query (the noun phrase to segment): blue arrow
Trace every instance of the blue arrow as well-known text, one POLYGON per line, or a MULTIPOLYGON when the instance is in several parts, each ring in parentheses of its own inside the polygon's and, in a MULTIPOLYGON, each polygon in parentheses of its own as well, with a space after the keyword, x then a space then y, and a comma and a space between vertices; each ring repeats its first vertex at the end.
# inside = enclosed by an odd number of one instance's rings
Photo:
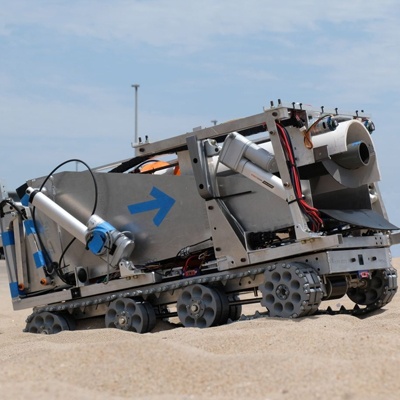
POLYGON ((131 214, 135 214, 149 211, 159 209, 159 210, 154 217, 153 221, 156 226, 159 226, 162 222, 174 204, 176 199, 174 199, 155 187, 154 186, 149 194, 155 199, 135 204, 129 205, 128 208, 131 214))

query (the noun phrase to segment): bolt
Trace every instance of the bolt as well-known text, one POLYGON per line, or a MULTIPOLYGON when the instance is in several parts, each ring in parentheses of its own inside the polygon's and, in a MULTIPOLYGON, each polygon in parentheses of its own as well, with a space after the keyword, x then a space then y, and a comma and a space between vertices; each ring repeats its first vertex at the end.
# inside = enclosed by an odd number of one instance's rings
POLYGON ((195 314, 199 313, 200 309, 199 305, 195 303, 193 303, 190 307, 190 312, 194 314, 195 314))

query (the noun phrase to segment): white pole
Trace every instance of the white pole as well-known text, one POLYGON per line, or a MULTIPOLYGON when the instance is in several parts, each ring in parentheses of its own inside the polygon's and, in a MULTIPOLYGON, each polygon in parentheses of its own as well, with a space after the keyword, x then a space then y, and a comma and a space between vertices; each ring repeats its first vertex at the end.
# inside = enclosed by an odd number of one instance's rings
POLYGON ((138 88, 141 86, 138 84, 132 84, 131 86, 135 88, 135 131, 134 144, 137 144, 138 142, 138 88))

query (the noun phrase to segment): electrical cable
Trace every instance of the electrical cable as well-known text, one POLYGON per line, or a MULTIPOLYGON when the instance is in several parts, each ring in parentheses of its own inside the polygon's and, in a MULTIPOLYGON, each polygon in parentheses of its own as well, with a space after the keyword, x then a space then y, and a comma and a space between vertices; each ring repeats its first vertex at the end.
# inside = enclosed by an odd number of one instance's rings
POLYGON ((310 130, 305 128, 305 124, 301 118, 300 119, 299 115, 295 114, 293 119, 294 125, 297 128, 301 131, 304 137, 304 144, 307 149, 312 149, 314 146, 312 142, 310 130))
POLYGON ((4 217, 4 212, 3 210, 5 205, 7 204, 15 210, 20 216, 22 220, 24 220, 26 219, 26 215, 15 205, 13 201, 8 199, 5 199, 0 202, 0 216, 3 217, 4 217))
MULTIPOLYGON (((304 140, 307 148, 306 139, 306 137, 309 138, 309 139, 311 143, 312 144, 311 140, 311 136, 314 130, 318 123, 325 119, 331 117, 335 117, 332 115, 328 114, 320 117, 312 123, 310 127, 303 133, 304 135, 304 140)), ((314 146, 312 145, 311 149, 314 146)))
POLYGON ((179 250, 176 255, 175 258, 184 258, 190 255, 190 250, 191 248, 208 241, 212 241, 212 239, 211 237, 196 243, 186 246, 179 250))
POLYGON ((85 162, 79 159, 69 159, 60 164, 51 171, 47 176, 41 185, 39 189, 40 192, 42 190, 44 186, 50 178, 58 169, 67 164, 73 162, 78 162, 84 165, 87 169, 91 175, 93 181, 95 192, 95 198, 91 215, 95 213, 97 207, 98 197, 98 188, 96 179, 92 170, 85 162))
POLYGON ((304 144, 306 148, 311 150, 314 146, 312 142, 311 135, 310 131, 308 130, 304 130, 306 131, 303 131, 304 140, 304 144))
POLYGON ((290 177, 296 200, 303 214, 307 216, 311 224, 311 228, 314 232, 318 232, 321 228, 323 224, 322 218, 320 216, 319 211, 315 208, 311 206, 305 201, 301 186, 299 171, 298 171, 294 154, 293 148, 289 134, 285 127, 277 123, 278 132, 287 163, 288 168, 290 177))
MULTIPOLYGON (((32 219, 43 254, 46 260, 46 271, 50 276, 54 269, 59 277, 64 283, 71 284, 66 278, 62 270, 67 267, 64 259, 66 251, 68 250, 75 240, 76 238, 72 239, 65 248, 60 256, 58 264, 53 262, 45 246, 44 245, 39 233, 36 222, 35 213, 36 208, 33 206, 32 215, 32 219), (48 269, 50 264, 52 269, 48 269), (64 263, 63 267, 60 266, 64 263)), ((97 209, 98 199, 98 187, 96 179, 92 170, 85 162, 79 159, 69 159, 60 164, 51 171, 44 180, 39 189, 40 192, 47 182, 55 172, 63 166, 69 163, 73 162, 77 162, 83 164, 87 169, 91 175, 94 187, 94 201, 92 210, 91 215, 93 215, 97 209)))

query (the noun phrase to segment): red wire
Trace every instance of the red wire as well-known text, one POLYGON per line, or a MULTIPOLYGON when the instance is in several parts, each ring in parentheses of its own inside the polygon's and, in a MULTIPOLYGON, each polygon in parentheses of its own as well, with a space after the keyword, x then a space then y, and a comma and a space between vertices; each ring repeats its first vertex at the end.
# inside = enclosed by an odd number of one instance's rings
POLYGON ((278 129, 281 142, 284 150, 285 156, 289 164, 291 175, 292 183, 294 190, 296 199, 304 213, 307 214, 311 222, 313 231, 319 231, 323 223, 318 210, 307 203, 304 198, 302 191, 300 180, 292 147, 288 137, 288 134, 285 128, 279 124, 276 125, 278 129))

